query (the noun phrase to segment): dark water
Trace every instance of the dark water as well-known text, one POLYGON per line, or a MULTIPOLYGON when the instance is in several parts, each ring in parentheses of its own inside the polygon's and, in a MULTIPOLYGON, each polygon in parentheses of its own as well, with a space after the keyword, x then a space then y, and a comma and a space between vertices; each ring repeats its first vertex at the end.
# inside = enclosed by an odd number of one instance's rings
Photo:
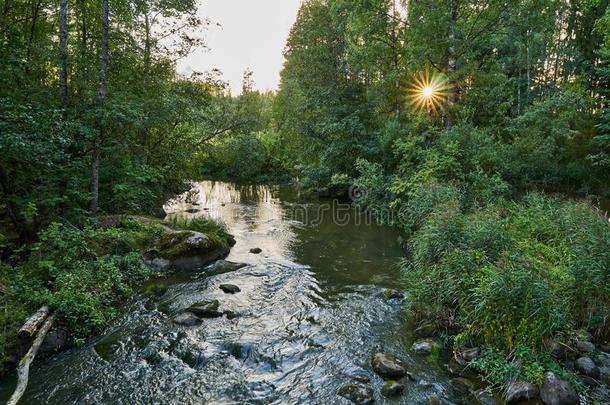
MULTIPOLYGON (((244 186, 215 182, 202 182, 195 185, 195 191, 185 198, 197 205, 182 201, 167 206, 172 215, 206 215, 223 220, 238 241, 227 260, 248 263, 247 267, 228 273, 168 277, 163 283, 170 285, 166 293, 154 300, 154 308, 146 309, 144 296, 131 304, 126 314, 101 337, 85 345, 34 365, 23 404, 251 404, 349 404, 336 394, 337 387, 363 376, 369 377, 378 403, 428 404, 428 396, 435 394, 447 403, 472 403, 452 393, 445 371, 432 360, 410 353, 410 327, 404 315, 403 303, 383 299, 383 288, 400 288, 400 273, 395 264, 403 254, 398 235, 393 229, 368 223, 366 217, 338 203, 304 203, 290 189, 262 186, 244 186), (370 356, 381 349, 401 357, 417 380, 406 383, 406 394, 394 400, 386 400, 378 394, 383 381, 370 370, 370 356), (221 310, 231 310, 240 315, 235 319, 220 318, 205 320, 201 326, 189 328, 174 325, 170 318, 196 301, 219 299, 221 310), (222 283, 237 284, 243 291, 234 295, 224 294, 217 286, 222 283), (263 249, 259 256, 248 252, 253 246, 263 249), (202 210, 194 214, 183 213, 190 208, 202 210)), ((0 400, 12 389, 9 381, 0 386, 0 400)))

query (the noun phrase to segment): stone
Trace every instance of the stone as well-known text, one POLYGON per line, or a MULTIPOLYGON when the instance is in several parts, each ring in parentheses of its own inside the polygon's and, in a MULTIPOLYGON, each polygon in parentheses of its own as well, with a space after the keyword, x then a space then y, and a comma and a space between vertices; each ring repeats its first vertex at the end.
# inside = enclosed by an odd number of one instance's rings
POLYGON ((577 350, 581 353, 590 353, 595 351, 595 345, 592 343, 588 341, 577 341, 575 344, 577 350))
POLYGON ((520 380, 511 380, 506 383, 504 391, 504 398, 507 403, 511 403, 521 401, 526 401, 532 399, 537 399, 539 396, 539 390, 537 386, 528 382, 520 380))
POLYGON ((392 289, 387 289, 385 290, 384 290, 383 294, 386 299, 402 299, 404 298, 404 294, 402 292, 392 289))
POLYGON ((600 371, 591 358, 587 357, 579 357, 575 363, 575 367, 576 371, 583 375, 596 379, 600 378, 600 371))
POLYGON ((201 321, 196 315, 191 312, 186 312, 179 314, 172 319, 174 323, 182 326, 186 326, 190 327, 198 325, 202 322, 201 321))
POLYGON ((476 399, 478 404, 481 405, 499 405, 500 403, 493 395, 493 394, 486 390, 482 389, 478 390, 473 394, 476 399))
POLYGON ((454 351, 454 358, 459 365, 466 366, 472 361, 479 357, 480 353, 480 348, 464 348, 459 350, 454 351))
POLYGON ((263 251, 262 250, 261 248, 251 248, 249 251, 250 253, 255 254, 259 254, 263 251))
POLYGON ((467 394, 473 391, 474 389, 474 383, 467 379, 462 377, 457 377, 459 378, 454 378, 450 380, 450 383, 456 392, 463 394, 467 394))
POLYGON ((385 397, 390 398, 395 397, 400 395, 404 392, 405 386, 397 381, 391 380, 389 381, 388 381, 382 386, 381 390, 381 394, 385 397))
POLYGON ((200 210, 195 208, 189 208, 191 209, 187 209, 185 212, 193 214, 200 212, 200 210))
POLYGON ((366 405, 374 403, 373 390, 369 387, 358 384, 347 384, 340 387, 337 391, 337 395, 341 396, 356 404, 362 405, 366 405))
POLYGON ((441 400, 437 395, 433 394, 434 395, 430 395, 427 399, 428 405, 440 405, 442 404, 441 400))
POLYGON ((240 292, 241 290, 238 286, 231 284, 222 284, 218 287, 225 293, 230 294, 234 294, 240 292))
POLYGON ((67 347, 68 343, 68 333, 66 329, 62 328, 53 328, 46 335, 40 348, 41 353, 58 352, 67 347))
POLYGON ((202 233, 194 231, 169 231, 160 237, 155 246, 143 255, 144 262, 153 270, 159 272, 165 272, 173 270, 186 271, 192 271, 200 269, 210 263, 224 257, 229 253, 229 249, 228 245, 206 235, 202 233))
POLYGON ((231 320, 237 318, 238 316, 234 311, 228 310, 223 311, 223 312, 227 319, 231 320))
POLYGON ((194 304, 187 309, 194 314, 199 317, 210 318, 219 317, 223 315, 223 313, 218 311, 219 305, 219 300, 214 300, 212 301, 207 301, 194 304))
POLYGON ((420 340, 416 342, 412 345, 411 350, 418 354, 427 355, 431 354, 438 346, 438 344, 432 340, 430 339, 423 339, 425 340, 420 340))
POLYGON ((414 330, 414 335, 421 338, 430 337, 435 335, 437 331, 436 327, 434 324, 430 323, 424 323, 420 325, 414 330))
POLYGON ((381 376, 381 377, 390 379, 403 377, 405 375, 406 371, 401 362, 394 356, 390 354, 384 353, 376 353, 373 357, 371 362, 374 372, 381 376))
POLYGON ((235 271, 247 266, 247 263, 240 263, 232 262, 220 259, 213 264, 205 270, 206 275, 215 274, 213 275, 223 274, 235 271))
POLYGON ((540 396, 543 402, 547 405, 579 405, 580 401, 579 397, 570 383, 557 377, 553 372, 547 372, 544 376, 544 383, 540 391, 540 396))

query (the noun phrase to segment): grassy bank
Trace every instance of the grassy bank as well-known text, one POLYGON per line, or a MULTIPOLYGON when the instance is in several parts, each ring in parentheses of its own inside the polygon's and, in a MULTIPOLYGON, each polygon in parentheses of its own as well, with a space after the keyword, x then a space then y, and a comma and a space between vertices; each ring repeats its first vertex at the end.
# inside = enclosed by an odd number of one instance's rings
POLYGON ((108 217, 100 222, 79 228, 66 224, 54 223, 40 232, 38 242, 13 252, 10 265, 4 263, 0 268, 0 365, 10 366, 15 361, 20 349, 17 340, 17 332, 27 316, 42 305, 48 305, 58 316, 57 325, 67 330, 71 344, 79 344, 93 334, 99 332, 120 313, 122 303, 131 297, 149 276, 150 271, 142 260, 142 254, 156 244, 168 231, 167 227, 193 230, 205 233, 212 241, 227 245, 229 236, 223 225, 205 219, 164 223, 154 220, 143 221, 124 217, 108 217))

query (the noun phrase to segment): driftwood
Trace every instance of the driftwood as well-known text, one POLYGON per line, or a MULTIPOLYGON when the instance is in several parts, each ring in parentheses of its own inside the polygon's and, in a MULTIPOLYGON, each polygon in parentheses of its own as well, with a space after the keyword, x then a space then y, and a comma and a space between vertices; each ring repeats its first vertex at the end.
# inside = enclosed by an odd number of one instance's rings
POLYGON ((49 314, 49 308, 46 306, 44 306, 39 309, 32 315, 28 318, 24 324, 18 332, 18 338, 25 340, 33 337, 40 326, 42 324, 49 314))
POLYGON ((21 360, 17 369, 18 375, 18 380, 16 388, 13 394, 7 403, 7 405, 16 405, 24 394, 29 380, 29 369, 47 333, 53 324, 55 317, 54 313, 45 318, 46 319, 40 328, 29 350, 21 360))

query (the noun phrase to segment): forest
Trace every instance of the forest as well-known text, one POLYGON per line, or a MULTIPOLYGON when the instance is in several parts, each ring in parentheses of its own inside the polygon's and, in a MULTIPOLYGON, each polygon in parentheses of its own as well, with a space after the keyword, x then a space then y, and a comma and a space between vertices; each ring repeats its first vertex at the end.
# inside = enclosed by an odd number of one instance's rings
MULTIPOLYGON (((177 75, 176 62, 203 43, 209 20, 198 17, 196 0, 3 0, 0 21, 0 362, 9 374, 24 354, 15 336, 28 316, 42 306, 50 308, 78 347, 108 326, 151 273, 139 253, 163 233, 161 225, 129 219, 144 216, 164 218, 163 203, 189 189, 190 181, 205 178, 264 184, 289 184, 305 196, 347 201, 404 235, 400 283, 408 298, 403 308, 417 328, 442 337, 457 355, 471 347, 481 351, 469 365, 489 387, 498 388, 515 379, 542 387, 549 371, 562 378, 583 398, 607 404, 592 386, 610 381, 609 356, 595 375, 588 374, 579 361, 610 350, 610 4, 607 0, 304 0, 287 40, 279 89, 266 92, 254 88, 255 72, 245 70, 241 92, 234 96, 219 71, 177 75)), ((195 225, 224 243, 228 230, 210 220, 195 225)))

